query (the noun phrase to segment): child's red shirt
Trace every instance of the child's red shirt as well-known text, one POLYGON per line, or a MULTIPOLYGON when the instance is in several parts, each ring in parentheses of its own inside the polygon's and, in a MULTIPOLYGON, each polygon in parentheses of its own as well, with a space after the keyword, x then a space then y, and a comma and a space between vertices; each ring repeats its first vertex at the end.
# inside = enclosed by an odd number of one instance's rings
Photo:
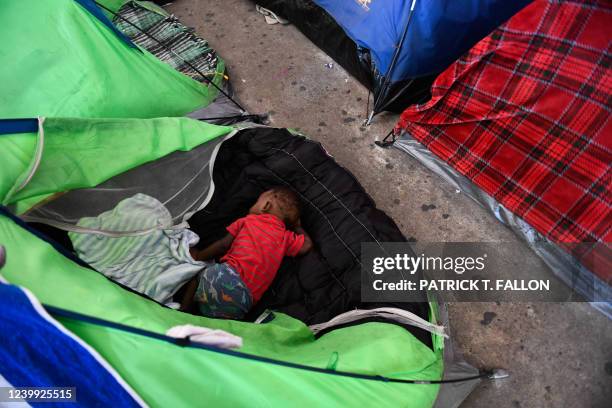
POLYGON ((296 256, 304 243, 304 236, 286 229, 284 222, 272 214, 251 214, 239 219, 226 228, 234 238, 229 251, 220 259, 239 273, 242 279, 251 292, 254 304, 258 301, 271 284, 279 268, 284 256, 296 256))

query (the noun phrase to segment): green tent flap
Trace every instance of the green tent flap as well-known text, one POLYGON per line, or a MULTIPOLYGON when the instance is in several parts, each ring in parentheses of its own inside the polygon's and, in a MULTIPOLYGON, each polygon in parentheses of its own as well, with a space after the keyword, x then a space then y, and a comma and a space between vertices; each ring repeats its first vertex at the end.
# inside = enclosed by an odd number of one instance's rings
MULTIPOLYGON (((0 4, 0 22, 3 44, 0 48, 0 118, 26 118, 40 116, 81 117, 146 118, 168 116, 181 116, 208 105, 219 92, 211 85, 204 85, 176 71, 146 51, 130 47, 108 27, 73 0, 3 0, 0 4)), ((225 67, 223 61, 219 60, 215 82, 220 85, 225 67)), ((115 6, 122 2, 110 2, 115 6)))
MULTIPOLYGON (((67 320, 61 320, 65 325, 93 346, 115 367, 120 367, 123 378, 152 406, 170 407, 185 407, 200 403, 204 405, 230 407, 238 406, 261 407, 291 406, 302 407, 334 407, 393 406, 428 407, 433 406, 439 387, 435 385, 390 383, 378 380, 367 380, 304 370, 194 348, 180 348, 165 342, 98 326, 67 320), (107 342, 112 342, 113 347, 107 347, 107 342)), ((439 365, 420 375, 439 375, 439 365)), ((370 350, 370 354, 382 354, 382 350, 370 350)), ((340 359, 351 358, 340 354, 340 359)))
MULTIPOLYGON (((242 352, 319 368, 326 368, 334 352, 338 354, 337 371, 410 379, 440 379, 442 371, 442 350, 432 351, 402 327, 385 323, 368 323, 335 330, 315 340, 313 334, 302 322, 278 313, 270 323, 261 324, 215 319, 191 315, 170 309, 122 288, 95 271, 78 265, 6 217, 0 215, 0 238, 7 251, 7 263, 1 274, 10 282, 28 288, 45 304, 162 334, 173 325, 190 324, 226 330, 244 338, 242 352)), ((350 406, 367 397, 388 403, 405 401, 407 392, 421 406, 431 406, 437 394, 437 386, 427 385, 393 384, 305 371, 199 349, 185 348, 147 337, 89 323, 61 319, 68 328, 95 348, 112 364, 149 404, 163 406, 173 402, 184 406, 204 392, 206 401, 221 401, 224 397, 245 405, 253 395, 271 395, 268 405, 289 401, 287 392, 295 387, 301 388, 299 394, 325 404, 345 399, 350 406), (242 391, 227 397, 232 387, 242 386, 254 387, 254 394, 242 391), (304 387, 312 387, 312 393, 306 393, 304 387), (338 393, 337 388, 346 390, 338 393)))
POLYGON ((231 131, 231 127, 213 125, 186 118, 163 118, 143 120, 135 119, 73 119, 51 118, 44 121, 42 133, 3 135, 0 139, 0 161, 6 165, 7 171, 0 174, 0 197, 3 205, 15 205, 19 214, 54 193, 95 186, 112 177, 147 162, 157 159, 177 150, 189 150, 205 142, 227 134, 231 131), (40 163, 36 163, 37 148, 41 149, 40 163), (20 189, 22 183, 32 173, 30 181, 20 189))

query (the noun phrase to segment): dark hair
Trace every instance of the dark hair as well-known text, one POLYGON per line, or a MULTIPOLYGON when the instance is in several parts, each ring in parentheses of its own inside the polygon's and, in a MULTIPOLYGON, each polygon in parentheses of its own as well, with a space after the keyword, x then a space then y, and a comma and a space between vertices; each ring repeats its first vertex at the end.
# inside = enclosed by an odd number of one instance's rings
POLYGON ((278 201, 280 211, 283 216, 283 220, 287 226, 291 227, 300 219, 300 202, 295 192, 288 187, 281 186, 270 189, 273 192, 274 196, 278 201))

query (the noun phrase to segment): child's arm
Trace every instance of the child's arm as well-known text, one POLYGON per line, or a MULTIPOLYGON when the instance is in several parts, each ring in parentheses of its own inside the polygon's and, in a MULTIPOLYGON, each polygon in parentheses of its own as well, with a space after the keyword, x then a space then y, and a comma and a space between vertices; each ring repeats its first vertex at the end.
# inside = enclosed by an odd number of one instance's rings
MULTIPOLYGON (((194 260, 199 261, 205 261, 217 258, 226 253, 229 249, 233 241, 234 237, 228 233, 223 238, 216 241, 204 249, 198 250, 194 248, 189 249, 194 260)), ((198 286, 198 275, 189 281, 185 286, 186 288, 181 301, 181 306, 179 310, 184 311, 189 311, 193 303, 193 299, 198 286)))
POLYGON ((203 249, 199 250, 195 249, 191 249, 190 252, 195 261, 205 261, 217 258, 226 253, 229 249, 234 239, 234 238, 231 234, 227 233, 223 238, 216 241, 207 247, 203 249))
POLYGON ((311 250, 313 246, 312 240, 311 239, 307 233, 301 226, 301 221, 300 223, 299 219, 294 228, 294 232, 297 234, 303 235, 304 237, 304 242, 302 246, 298 252, 297 251, 297 256, 300 256, 305 254, 311 250))

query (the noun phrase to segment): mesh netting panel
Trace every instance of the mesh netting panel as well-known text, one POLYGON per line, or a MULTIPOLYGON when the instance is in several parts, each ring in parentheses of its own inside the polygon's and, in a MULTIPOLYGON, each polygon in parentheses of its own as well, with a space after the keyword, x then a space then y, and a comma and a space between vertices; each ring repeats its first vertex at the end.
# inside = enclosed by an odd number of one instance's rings
MULTIPOLYGON (((95 217, 116 207, 119 202, 139 194, 144 194, 158 200, 169 212, 171 217, 170 225, 157 225, 161 230, 182 224, 191 214, 205 205, 212 195, 213 190, 212 175, 212 164, 223 138, 218 138, 188 151, 177 151, 157 160, 140 166, 110 179, 94 188, 80 189, 56 195, 50 200, 28 211, 22 218, 27 221, 43 223, 70 231, 79 231, 79 221, 85 217, 95 217)), ((141 232, 139 227, 126 225, 116 227, 111 231, 95 230, 102 233, 121 233, 127 235, 141 232)))

